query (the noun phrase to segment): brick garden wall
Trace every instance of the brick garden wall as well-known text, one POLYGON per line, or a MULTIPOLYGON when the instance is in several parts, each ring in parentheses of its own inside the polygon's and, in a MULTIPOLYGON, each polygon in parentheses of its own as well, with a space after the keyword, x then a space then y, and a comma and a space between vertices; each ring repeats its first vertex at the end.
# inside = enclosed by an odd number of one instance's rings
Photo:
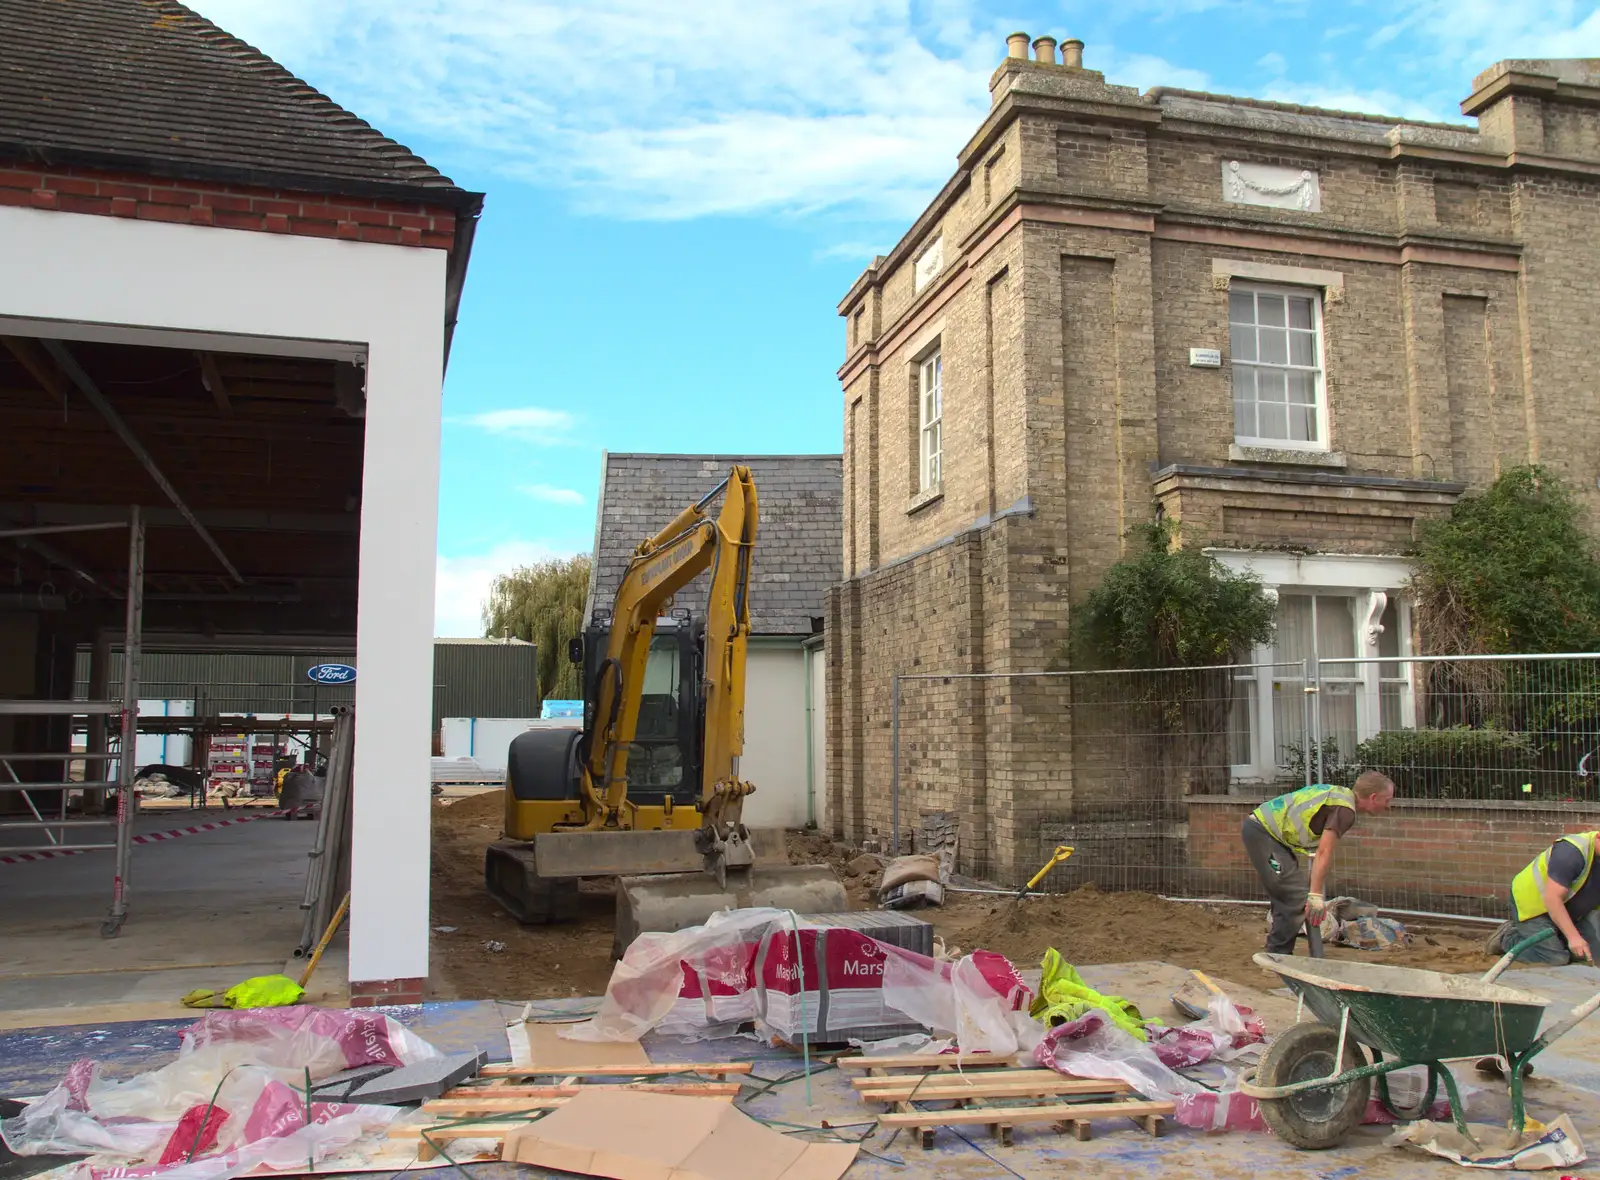
MULTIPOLYGON (((1600 806, 1576 804, 1529 804, 1465 801, 1448 802, 1397 800, 1385 815, 1362 815, 1353 834, 1341 843, 1330 890, 1391 907, 1503 917, 1511 879, 1527 863, 1562 834, 1600 828, 1600 806)), ((1194 894, 1256 897, 1262 892, 1240 844, 1240 825, 1261 800, 1230 796, 1199 796, 1188 799, 1188 868, 1194 894)))

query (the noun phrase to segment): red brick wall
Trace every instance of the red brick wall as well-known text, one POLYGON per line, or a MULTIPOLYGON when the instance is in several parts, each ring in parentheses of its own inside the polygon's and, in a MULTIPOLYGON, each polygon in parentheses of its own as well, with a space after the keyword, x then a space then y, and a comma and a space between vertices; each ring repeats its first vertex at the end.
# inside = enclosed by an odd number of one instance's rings
POLYGON ((380 243, 450 249, 454 243, 455 215, 447 208, 388 200, 345 197, 229 185, 199 184, 128 174, 116 174, 77 168, 32 169, 0 167, 0 205, 24 206, 61 211, 380 243))
POLYGON ((370 981, 351 981, 349 987, 351 1008, 421 1004, 425 980, 419 977, 370 981))
MULTIPOLYGON (((1577 804, 1529 804, 1398 800, 1385 815, 1362 815, 1353 833, 1341 843, 1329 888, 1331 893, 1354 895, 1384 906, 1503 917, 1511 878, 1543 849, 1564 833, 1600 829, 1600 807, 1577 804)), ((1188 863, 1197 893, 1255 897, 1262 892, 1240 844, 1240 824, 1260 800, 1205 795, 1189 799, 1188 863)))

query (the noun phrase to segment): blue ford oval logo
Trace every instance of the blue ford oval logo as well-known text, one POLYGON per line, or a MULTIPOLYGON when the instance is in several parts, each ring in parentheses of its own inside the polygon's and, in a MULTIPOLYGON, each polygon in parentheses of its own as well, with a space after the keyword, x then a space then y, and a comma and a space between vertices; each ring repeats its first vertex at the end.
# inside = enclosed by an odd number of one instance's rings
POLYGON ((307 674, 311 681, 324 684, 349 684, 355 681, 357 673, 355 667, 346 664, 328 663, 314 666, 308 669, 307 674))

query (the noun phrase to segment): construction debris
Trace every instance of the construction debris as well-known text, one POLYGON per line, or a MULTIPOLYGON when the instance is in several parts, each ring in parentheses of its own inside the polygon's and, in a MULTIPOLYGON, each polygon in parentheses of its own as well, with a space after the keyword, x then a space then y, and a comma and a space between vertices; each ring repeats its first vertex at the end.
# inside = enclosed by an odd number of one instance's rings
POLYGON ((484 1064, 485 1056, 480 1053, 461 1053, 436 1057, 405 1066, 362 1084, 351 1092, 350 1101, 363 1104, 390 1105, 416 1102, 438 1097, 467 1078, 476 1074, 484 1064))
POLYGON ((1413 1146, 1467 1167, 1521 1171, 1563 1168, 1583 1163, 1587 1157, 1581 1137, 1568 1115, 1563 1114, 1547 1125, 1530 1121, 1527 1129, 1519 1136, 1500 1126, 1467 1124, 1472 1138, 1463 1137, 1451 1123, 1437 1123, 1426 1119, 1399 1127, 1387 1141, 1390 1146, 1413 1146))

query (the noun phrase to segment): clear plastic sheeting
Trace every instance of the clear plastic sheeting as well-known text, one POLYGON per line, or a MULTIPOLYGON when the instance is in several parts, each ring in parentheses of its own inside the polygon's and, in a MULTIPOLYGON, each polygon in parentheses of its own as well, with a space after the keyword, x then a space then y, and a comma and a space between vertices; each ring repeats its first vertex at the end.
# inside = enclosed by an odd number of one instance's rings
POLYGON ((382 1014, 304 1008, 214 1011, 183 1032, 178 1056, 161 1068, 119 1082, 101 1078, 96 1062, 77 1061, 57 1086, 9 1120, 0 1121, 0 1136, 16 1155, 85 1154, 92 1157, 73 1170, 88 1180, 161 1176, 165 1180, 226 1180, 258 1168, 298 1170, 387 1126, 399 1112, 394 1108, 309 1101, 305 1086, 349 1067, 368 1064, 409 1065, 438 1055, 433 1047, 382 1014))
POLYGON ((1008 1054, 1035 1049, 1045 1030, 1027 1014, 1031 994, 1007 959, 993 952, 979 951, 948 964, 902 951, 885 958, 883 994, 887 1003, 933 1031, 952 1035, 960 1052, 1008 1054))

